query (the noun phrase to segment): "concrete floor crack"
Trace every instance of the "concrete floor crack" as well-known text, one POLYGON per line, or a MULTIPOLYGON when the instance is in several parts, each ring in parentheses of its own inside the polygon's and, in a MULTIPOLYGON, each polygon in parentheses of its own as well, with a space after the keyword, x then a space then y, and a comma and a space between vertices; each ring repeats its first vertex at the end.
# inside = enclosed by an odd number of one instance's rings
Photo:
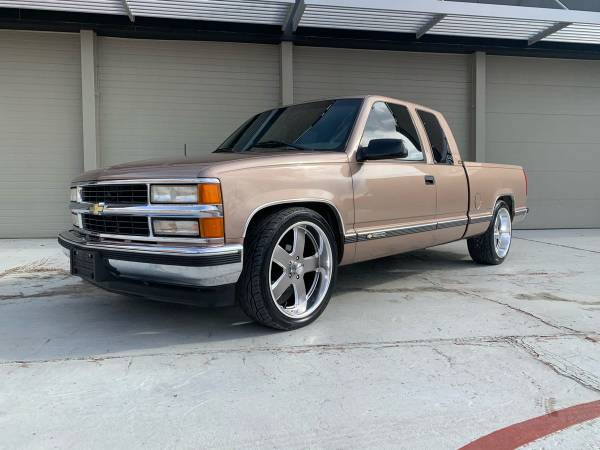
POLYGON ((559 375, 569 379, 590 390, 600 394, 600 379, 594 375, 578 367, 563 360, 558 360, 552 361, 537 350, 530 344, 524 341, 523 337, 513 337, 506 340, 507 342, 524 351, 529 355, 549 368, 559 375))
POLYGON ((528 238, 520 237, 513 236, 513 239, 515 239, 527 241, 541 244, 559 247, 565 248, 592 253, 600 254, 600 251, 593 250, 577 247, 561 244, 547 242, 528 238))
POLYGON ((59 358, 40 360, 17 360, 0 362, 0 366, 19 364, 23 365, 79 361, 100 362, 108 360, 128 359, 130 365, 132 358, 169 356, 173 357, 196 356, 204 356, 222 354, 233 354, 238 353, 244 355, 251 353, 268 352, 274 353, 303 354, 313 352, 340 352, 356 350, 382 350, 403 347, 433 347, 441 345, 492 345, 496 344, 509 345, 517 338, 522 339, 529 338, 536 339, 570 337, 578 336, 583 338, 586 334, 574 333, 562 333, 543 335, 536 334, 523 336, 484 336, 457 338, 423 339, 370 342, 354 342, 330 344, 322 344, 287 346, 269 346, 240 348, 201 350, 202 349, 179 352, 153 352, 136 354, 116 355, 102 355, 94 356, 90 355, 72 358, 59 358))
MULTIPOLYGON (((583 332, 566 326, 555 324, 532 313, 524 310, 505 302, 492 298, 488 297, 477 292, 461 289, 456 289, 457 293, 472 296, 501 305, 519 313, 524 314, 548 326, 564 332, 576 333, 578 334, 583 332)), ((440 284, 424 276, 422 277, 433 285, 442 287, 440 284)))

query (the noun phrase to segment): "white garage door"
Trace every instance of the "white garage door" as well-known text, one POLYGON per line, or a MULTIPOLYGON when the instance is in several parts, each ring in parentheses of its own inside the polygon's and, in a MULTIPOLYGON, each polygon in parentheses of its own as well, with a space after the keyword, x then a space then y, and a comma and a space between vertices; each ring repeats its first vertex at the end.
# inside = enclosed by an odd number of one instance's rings
POLYGON ((440 111, 445 114, 454 132, 464 158, 472 159, 469 141, 470 132, 471 66, 471 56, 465 55, 420 53, 323 48, 296 46, 294 50, 294 101, 301 101, 334 96, 342 96, 368 94, 384 95, 422 104, 440 111))
POLYGON ((551 59, 487 56, 487 136, 486 159, 491 162, 519 164, 527 169, 529 176, 529 205, 532 211, 522 226, 529 228, 600 227, 600 62, 551 59))
POLYGON ((70 222, 68 211, 68 189, 70 180, 82 171, 81 96, 79 34, 71 34, 0 31, 0 237, 45 237, 54 236, 70 222))
POLYGON ((278 105, 280 96, 279 77, 279 46, 272 45, 179 41, 141 40, 101 37, 99 43, 100 144, 102 165, 160 157, 184 156, 184 146, 188 155, 207 153, 213 150, 239 125, 253 114, 278 105))

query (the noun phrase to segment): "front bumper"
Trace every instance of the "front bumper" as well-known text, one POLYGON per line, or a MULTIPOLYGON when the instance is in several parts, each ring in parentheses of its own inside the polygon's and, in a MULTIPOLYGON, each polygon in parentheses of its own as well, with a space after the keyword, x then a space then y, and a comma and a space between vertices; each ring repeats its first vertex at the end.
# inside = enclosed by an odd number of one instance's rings
POLYGON ((185 246, 161 243, 136 243, 120 241, 101 240, 72 230, 59 233, 58 242, 72 255, 73 251, 81 250, 97 252, 112 281, 135 282, 146 284, 174 286, 189 288, 212 288, 236 283, 242 271, 242 255, 243 249, 241 245, 227 245, 212 247, 185 246))

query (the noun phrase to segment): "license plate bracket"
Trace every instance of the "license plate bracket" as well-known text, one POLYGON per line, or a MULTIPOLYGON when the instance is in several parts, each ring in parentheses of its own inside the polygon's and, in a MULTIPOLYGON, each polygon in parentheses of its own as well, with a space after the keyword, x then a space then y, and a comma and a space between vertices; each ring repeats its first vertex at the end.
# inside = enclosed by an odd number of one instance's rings
POLYGON ((100 253, 95 251, 76 249, 71 249, 71 274, 76 275, 88 280, 97 282, 104 281, 108 278, 108 272, 100 253))

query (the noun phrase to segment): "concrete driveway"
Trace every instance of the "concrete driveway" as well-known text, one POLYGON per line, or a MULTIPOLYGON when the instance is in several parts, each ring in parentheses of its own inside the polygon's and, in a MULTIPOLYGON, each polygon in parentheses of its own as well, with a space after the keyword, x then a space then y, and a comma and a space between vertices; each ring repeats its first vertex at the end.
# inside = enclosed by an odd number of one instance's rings
MULTIPOLYGON (((507 263, 489 268, 470 262, 464 241, 341 269, 337 291, 324 315, 313 326, 293 332, 275 332, 250 323, 236 308, 209 310, 134 299, 103 292, 68 275, 67 262, 53 240, 0 241, 0 447, 7 448, 354 448, 452 449, 460 447, 494 431, 538 416, 563 417, 554 411, 600 399, 600 231, 518 231, 507 263)), ((556 448, 600 448, 600 420, 591 415, 580 423, 526 445, 527 449, 556 448)))

